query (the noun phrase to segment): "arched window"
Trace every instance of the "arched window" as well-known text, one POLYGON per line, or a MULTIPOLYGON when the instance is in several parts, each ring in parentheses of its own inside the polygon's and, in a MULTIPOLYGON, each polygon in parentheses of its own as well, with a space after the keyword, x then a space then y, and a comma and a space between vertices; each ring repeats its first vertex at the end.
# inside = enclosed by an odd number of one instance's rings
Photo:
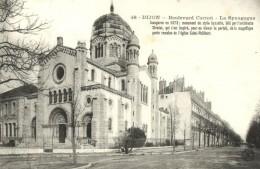
POLYGON ((121 90, 124 91, 125 91, 125 82, 124 78, 121 82, 121 90))
POLYGON ((58 94, 59 98, 59 102, 62 102, 62 94, 60 89, 58 94))
POLYGON ((130 52, 130 60, 134 59, 132 57, 132 55, 133 53, 131 49, 130 52))
POLYGON ((69 94, 68 92, 69 96, 69 101, 72 101, 72 90, 73 89, 69 88, 69 94))
POLYGON ((9 123, 10 132, 9 133, 10 135, 8 136, 13 136, 12 133, 12 123, 9 123))
POLYGON ((117 57, 118 55, 118 47, 116 43, 114 43, 113 49, 113 53, 114 57, 117 57))
POLYGON ((36 139, 36 118, 35 116, 32 120, 31 125, 31 134, 32 138, 36 139))
POLYGON ((64 102, 68 101, 67 100, 67 96, 68 94, 66 89, 63 90, 64 94, 64 102))
POLYGON ((113 45, 111 43, 109 47, 110 57, 113 57, 113 45))
POLYGON ((121 46, 119 44, 117 47, 117 57, 120 57, 121 53, 121 46))
POLYGON ((5 130, 6 136, 7 138, 8 136, 8 123, 5 123, 5 127, 6 131, 5 130))
POLYGON ((95 58, 97 58, 98 57, 97 52, 97 46, 95 46, 95 58))
POLYGON ((108 120, 108 130, 112 130, 112 119, 110 117, 108 120))
POLYGON ((17 130, 16 125, 16 123, 13 123, 14 135, 15 138, 16 136, 16 132, 17 134, 16 128, 17 130))
POLYGON ((49 95, 49 104, 53 103, 52 102, 52 92, 50 90, 49 95))
POLYGON ((100 51, 100 57, 103 57, 103 44, 101 44, 100 51))
POLYGON ((126 55, 126 60, 129 61, 129 52, 127 50, 126 55))
POLYGON ((111 77, 109 77, 108 80, 108 87, 111 88, 111 77))
POLYGON ((100 44, 99 42, 97 49, 97 58, 101 57, 100 56, 100 44))
POLYGON ((91 80, 94 81, 95 79, 95 70, 93 68, 91 71, 91 80))
POLYGON ((57 93, 58 92, 54 91, 54 103, 58 102, 57 101, 57 93))

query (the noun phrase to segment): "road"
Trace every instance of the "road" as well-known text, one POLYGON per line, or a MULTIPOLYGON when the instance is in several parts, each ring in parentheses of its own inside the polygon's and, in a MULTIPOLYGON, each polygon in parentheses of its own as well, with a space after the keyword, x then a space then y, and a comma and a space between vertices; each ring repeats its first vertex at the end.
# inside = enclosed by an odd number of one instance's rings
POLYGON ((240 147, 226 147, 224 148, 215 148, 186 153, 173 155, 150 155, 126 157, 119 157, 111 160, 95 161, 97 162, 92 161, 93 165, 93 168, 98 169, 102 169, 109 168, 118 169, 122 168, 127 169, 135 169, 139 168, 146 169, 150 168, 155 169, 260 169, 260 151, 256 151, 256 158, 251 161, 245 161, 241 158, 240 153, 243 149, 240 147))
MULTIPOLYGON (((106 155, 90 155, 86 156, 82 155, 78 157, 78 163, 86 163, 90 162, 93 164, 91 168, 96 169, 122 169, 120 168, 129 169, 138 169, 136 168, 148 169, 152 168, 153 169, 260 169, 260 150, 255 150, 256 156, 255 160, 249 161, 245 161, 241 158, 240 154, 243 148, 241 147, 223 147, 221 148, 200 149, 199 151, 187 152, 179 154, 172 154, 142 155, 122 156, 114 155, 112 156, 108 154, 106 155)), ((72 162, 72 158, 68 157, 48 158, 30 158, 26 159, 16 158, 8 159, 10 158, 0 158, 0 169, 19 168, 29 168, 42 169, 40 168, 57 169, 61 168, 63 169, 72 167, 64 167, 63 164, 72 162)))

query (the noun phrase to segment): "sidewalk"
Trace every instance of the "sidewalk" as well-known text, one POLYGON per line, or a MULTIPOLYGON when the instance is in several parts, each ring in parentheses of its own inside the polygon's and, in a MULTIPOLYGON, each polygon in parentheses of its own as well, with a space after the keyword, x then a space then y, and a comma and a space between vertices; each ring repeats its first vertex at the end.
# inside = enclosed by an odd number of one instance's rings
MULTIPOLYGON (((168 154, 178 154, 191 152, 208 149, 210 148, 214 148, 215 147, 210 147, 198 149, 193 149, 195 150, 190 149, 190 148, 184 151, 183 147, 177 147, 175 148, 175 152, 173 152, 173 147, 169 146, 165 147, 150 147, 138 148, 134 148, 132 153, 127 154, 121 153, 117 153, 118 149, 110 149, 110 151, 102 152, 97 152, 81 153, 77 153, 77 156, 121 156, 148 155, 168 154)), ((72 153, 39 153, 35 154, 29 153, 25 153, 27 154, 0 154, 0 158, 48 158, 67 157, 72 157, 72 153)))

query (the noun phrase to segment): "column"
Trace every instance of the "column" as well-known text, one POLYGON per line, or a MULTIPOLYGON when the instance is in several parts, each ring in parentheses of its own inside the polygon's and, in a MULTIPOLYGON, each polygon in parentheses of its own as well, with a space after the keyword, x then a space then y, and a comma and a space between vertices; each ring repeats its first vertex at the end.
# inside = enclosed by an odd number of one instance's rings
POLYGON ((125 129, 124 114, 124 105, 122 101, 120 100, 118 100, 118 131, 116 132, 124 131, 125 129))
POLYGON ((8 123, 5 123, 5 137, 8 137, 8 123))
POLYGON ((2 124, 0 124, 0 142, 2 142, 2 124))
POLYGON ((16 123, 13 123, 14 132, 13 136, 14 135, 15 138, 17 136, 16 132, 17 133, 16 127, 16 123))

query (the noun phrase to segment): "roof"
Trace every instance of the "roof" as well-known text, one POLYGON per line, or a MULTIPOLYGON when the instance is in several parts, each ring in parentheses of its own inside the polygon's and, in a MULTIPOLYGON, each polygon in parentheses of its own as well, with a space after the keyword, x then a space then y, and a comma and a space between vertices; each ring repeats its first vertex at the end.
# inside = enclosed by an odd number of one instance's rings
POLYGON ((140 48, 139 44, 139 40, 135 34, 134 33, 133 31, 132 37, 131 35, 128 45, 128 46, 135 45, 133 46, 138 46, 140 48))
POLYGON ((11 97, 22 96, 26 96, 31 94, 36 93, 38 92, 38 88, 35 86, 31 84, 26 84, 28 85, 21 86, 17 88, 10 90, 1 94, 0 95, 0 99, 10 98, 11 97))
POLYGON ((121 37, 128 40, 130 37, 132 33, 132 30, 128 23, 123 20, 119 15, 111 12, 111 13, 104 15, 103 15, 97 19, 96 20, 93 25, 92 38, 93 40, 95 36, 99 35, 103 36, 107 36, 111 35, 116 34, 121 37))
POLYGON ((117 77, 120 77, 128 75, 127 74, 127 72, 126 71, 120 72, 122 71, 115 71, 105 67, 105 66, 99 64, 99 63, 92 60, 88 58, 87 57, 87 62, 103 70, 103 71, 107 71, 106 72, 111 74, 117 77))
POLYGON ((155 56, 153 49, 152 52, 148 58, 148 63, 146 64, 154 63, 158 64, 158 60, 156 54, 155 56))

